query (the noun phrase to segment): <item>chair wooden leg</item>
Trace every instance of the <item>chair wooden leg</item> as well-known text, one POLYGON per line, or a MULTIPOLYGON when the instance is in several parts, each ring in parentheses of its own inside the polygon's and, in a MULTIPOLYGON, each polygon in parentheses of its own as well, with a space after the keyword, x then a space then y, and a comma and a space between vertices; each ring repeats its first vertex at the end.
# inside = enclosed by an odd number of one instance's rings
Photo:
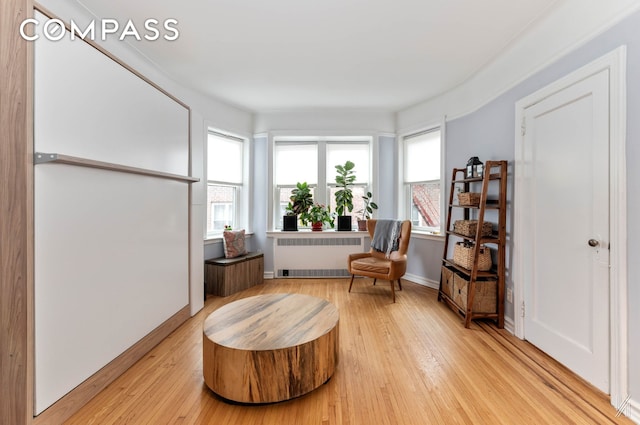
POLYGON ((402 291, 401 279, 399 278, 398 280, 399 290, 402 291))
POLYGON ((352 286, 354 279, 355 275, 353 274, 352 273, 349 287, 348 292, 351 292, 352 286))
POLYGON ((394 304, 395 302, 395 283, 394 281, 390 281, 391 285, 392 298, 393 302, 394 304))
POLYGON ((374 278, 373 282, 373 286, 377 285, 376 284, 377 278, 374 278))

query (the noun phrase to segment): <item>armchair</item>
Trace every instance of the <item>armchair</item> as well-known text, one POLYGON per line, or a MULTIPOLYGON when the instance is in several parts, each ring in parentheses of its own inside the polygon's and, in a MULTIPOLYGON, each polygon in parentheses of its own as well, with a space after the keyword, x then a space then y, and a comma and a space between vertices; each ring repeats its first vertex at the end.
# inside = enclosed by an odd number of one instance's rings
MULTIPOLYGON (((406 273, 407 253, 411 232, 411 221, 406 220, 402 222, 398 244, 398 251, 392 251, 389 258, 385 258, 385 253, 377 251, 372 248, 368 253, 360 253, 350 254, 348 258, 348 270, 351 275, 351 279, 348 292, 351 292, 355 275, 369 277, 374 279, 373 284, 379 279, 389 280, 391 284, 392 299, 395 304, 395 282, 398 282, 399 290, 402 290, 401 281, 401 277, 406 273)), ((367 229, 373 241, 377 220, 371 219, 367 221, 367 229)))

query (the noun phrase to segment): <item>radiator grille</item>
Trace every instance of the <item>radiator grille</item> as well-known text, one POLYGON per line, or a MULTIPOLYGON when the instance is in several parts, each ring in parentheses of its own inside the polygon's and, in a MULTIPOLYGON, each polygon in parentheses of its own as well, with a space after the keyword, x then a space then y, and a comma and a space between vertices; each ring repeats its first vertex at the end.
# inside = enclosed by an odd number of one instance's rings
POLYGON ((292 269, 285 269, 287 270, 280 269, 277 273, 277 277, 320 277, 349 277, 350 275, 346 269, 298 269, 300 270, 292 269))
POLYGON ((300 235, 296 237, 286 236, 276 238, 274 246, 274 273, 276 277, 289 278, 301 278, 344 277, 350 276, 347 270, 347 259, 350 254, 364 251, 364 241, 362 237, 356 237, 352 234, 348 234, 338 237, 334 233, 331 237, 316 233, 308 236, 300 235))
POLYGON ((280 246, 360 246, 362 242, 362 238, 320 238, 314 237, 312 238, 281 238, 277 239, 277 245, 280 246))

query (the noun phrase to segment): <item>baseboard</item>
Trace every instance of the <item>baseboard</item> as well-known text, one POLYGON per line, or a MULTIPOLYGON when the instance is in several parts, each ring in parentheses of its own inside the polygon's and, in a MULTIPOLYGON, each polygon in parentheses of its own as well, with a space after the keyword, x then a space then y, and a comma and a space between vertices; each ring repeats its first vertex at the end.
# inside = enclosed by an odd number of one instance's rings
POLYGON ((504 329, 514 335, 515 335, 515 324, 513 319, 505 315, 504 320, 504 329))
POLYGON ((33 420, 33 425, 48 425, 61 424, 99 393, 181 325, 190 318, 190 307, 188 304, 124 352, 44 411, 33 420))
POLYGON ((265 271, 264 274, 264 279, 274 279, 274 272, 272 271, 265 271))
POLYGON ((429 287, 438 290, 439 288, 439 281, 436 281, 419 276, 407 273, 403 276, 403 279, 410 281, 414 283, 429 287))
POLYGON ((640 424, 640 402, 632 399, 630 399, 627 408, 620 409, 622 413, 630 419, 637 424, 640 424))

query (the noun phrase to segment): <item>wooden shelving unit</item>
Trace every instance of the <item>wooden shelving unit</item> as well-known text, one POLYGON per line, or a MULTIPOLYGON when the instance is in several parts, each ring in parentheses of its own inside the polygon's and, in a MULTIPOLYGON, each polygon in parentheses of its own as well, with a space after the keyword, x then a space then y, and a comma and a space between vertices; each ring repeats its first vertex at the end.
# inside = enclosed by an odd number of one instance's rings
POLYGON ((494 319, 499 329, 504 327, 505 252, 506 238, 506 208, 507 170, 508 164, 506 160, 486 161, 483 177, 473 178, 465 178, 465 168, 453 168, 449 198, 445 240, 438 300, 444 302, 464 318, 465 327, 469 327, 472 320, 479 319, 494 319), (469 241, 475 246, 471 268, 463 267, 450 258, 450 245, 452 241, 469 241), (480 201, 478 206, 461 205, 454 199, 458 188, 465 192, 471 192, 479 187, 480 201), (458 233, 453 230, 454 219, 478 220, 476 234, 471 236, 458 233), (491 270, 483 271, 478 270, 479 246, 484 245, 491 249, 494 260, 491 270), (482 232, 486 211, 495 210, 491 236, 483 236, 482 232), (490 189, 497 184, 496 199, 489 199, 490 189))

